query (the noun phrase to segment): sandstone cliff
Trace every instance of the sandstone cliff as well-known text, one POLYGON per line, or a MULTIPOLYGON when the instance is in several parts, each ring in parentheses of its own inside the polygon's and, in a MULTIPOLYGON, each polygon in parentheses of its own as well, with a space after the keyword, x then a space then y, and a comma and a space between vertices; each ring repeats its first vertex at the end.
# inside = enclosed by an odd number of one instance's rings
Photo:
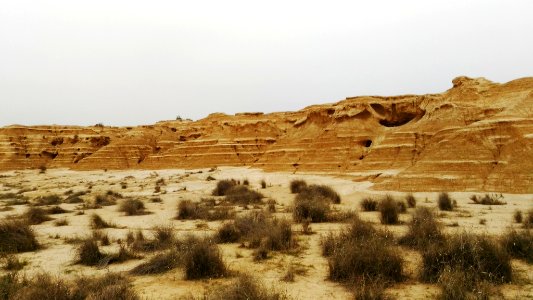
POLYGON ((453 87, 442 94, 408 95, 389 97, 368 96, 349 98, 334 104, 310 106, 300 111, 268 114, 246 113, 234 115, 214 114, 197 121, 163 121, 154 125, 133 127, 21 126, 8 126, 0 129, 0 170, 35 168, 45 164, 48 168, 63 167, 82 170, 95 169, 134 169, 191 168, 222 166, 250 166, 269 170, 323 172, 350 176, 356 181, 372 180, 375 189, 409 191, 484 191, 495 191, 517 193, 533 193, 533 78, 523 78, 503 84, 494 83, 482 78, 459 77, 453 80, 453 87))

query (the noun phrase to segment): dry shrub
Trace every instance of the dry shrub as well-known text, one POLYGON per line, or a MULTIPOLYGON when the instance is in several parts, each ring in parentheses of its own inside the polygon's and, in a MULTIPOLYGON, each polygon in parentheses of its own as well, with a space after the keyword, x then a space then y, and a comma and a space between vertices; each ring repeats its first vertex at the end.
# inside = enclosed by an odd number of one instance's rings
POLYGON ((102 219, 98 214, 94 213, 90 216, 90 223, 92 228, 95 229, 114 228, 117 226, 102 219))
POLYGON ((533 226, 533 209, 529 209, 527 213, 526 217, 523 222, 525 228, 532 228, 533 226))
POLYGON ((5 263, 3 269, 7 271, 17 271, 23 269, 28 263, 27 261, 23 260, 21 260, 16 256, 12 254, 9 254, 4 257, 5 263))
POLYGON ((511 256, 518 259, 522 259, 531 264, 533 263, 533 235, 530 230, 517 231, 511 228, 502 238, 502 244, 504 248, 508 251, 511 256))
POLYGON ((472 280, 479 282, 485 280, 494 283, 499 283, 510 282, 512 275, 512 270, 510 262, 510 257, 506 250, 495 241, 487 236, 463 233, 448 237, 446 243, 431 245, 422 253, 423 263, 421 277, 425 282, 437 282, 443 271, 448 267, 461 272, 472 274, 476 277, 472 280))
POLYGON ((34 225, 40 224, 47 221, 52 220, 48 215, 47 211, 41 208, 37 207, 29 207, 23 215, 23 218, 25 218, 29 224, 34 225))
POLYGON ((501 200, 504 198, 502 194, 486 194, 482 197, 478 197, 477 195, 473 195, 469 198, 476 204, 487 205, 504 205, 507 203, 501 200))
POLYGON ((290 222, 284 219, 270 218, 262 213, 254 213, 239 217, 232 221, 221 226, 217 232, 216 239, 219 243, 227 243, 240 242, 245 243, 248 247, 253 248, 263 247, 267 250, 278 251, 291 249, 295 246, 295 242, 290 222))
POLYGON ((108 273, 102 276, 90 278, 91 277, 82 277, 78 279, 72 292, 73 299, 81 299, 102 300, 106 299, 129 300, 135 300, 139 299, 131 284, 127 278, 120 274, 108 273))
POLYGON ((91 266, 95 266, 101 264, 106 257, 106 255, 101 252, 99 248, 96 239, 90 238, 84 241, 78 246, 77 251, 77 263, 84 265, 91 266))
POLYGON ((291 298, 284 292, 278 291, 274 289, 268 290, 263 284, 253 277, 246 274, 242 274, 229 285, 220 285, 208 291, 204 297, 205 299, 214 300, 224 300, 228 299, 235 300, 248 300, 252 299, 257 300, 287 300, 291 298))
POLYGON ((233 179, 229 180, 221 180, 217 182, 217 185, 215 189, 213 190, 212 195, 215 196, 225 196, 227 191, 231 188, 235 186, 238 183, 233 179))
POLYGON ((397 224, 398 222, 398 216, 399 210, 397 202, 390 195, 386 195, 384 199, 380 201, 379 207, 381 223, 384 224, 397 224))
POLYGON ((214 207, 214 202, 213 204, 210 199, 200 203, 194 202, 190 200, 183 200, 179 202, 178 207, 178 211, 176 219, 181 220, 190 220, 203 219, 211 221, 216 220, 221 220, 233 218, 235 214, 231 208, 227 207, 214 207))
POLYGON ((59 195, 55 194, 51 194, 51 195, 42 196, 35 199, 34 200, 34 205, 40 206, 45 205, 55 205, 61 203, 61 198, 59 195))
POLYGON ((453 270, 450 268, 446 268, 437 281, 441 287, 441 292, 436 299, 445 300, 468 299, 492 299, 492 295, 496 294, 492 284, 486 281, 476 281, 476 277, 471 274, 458 270, 453 270))
POLYGON ((317 193, 311 192, 306 188, 305 188, 299 192, 295 198, 294 203, 293 215, 293 219, 297 222, 301 222, 305 220, 309 219, 313 222, 324 222, 328 220, 328 215, 330 211, 330 200, 317 193))
POLYGON ((267 184, 265 180, 261 180, 260 184, 262 189, 265 189, 267 186, 267 184))
POLYGON ((400 282, 403 278, 402 273, 403 261, 399 253, 391 247, 392 244, 389 233, 376 230, 370 224, 359 219, 355 218, 350 225, 337 235, 330 234, 322 240, 322 252, 328 258, 329 272, 330 279, 337 281, 349 283, 360 283, 367 280, 379 280, 384 283, 400 282))
POLYGON ((45 300, 68 300, 73 299, 69 285, 64 281, 58 278, 54 278, 48 274, 42 273, 35 276, 30 280, 25 278, 21 278, 14 274, 11 282, 13 290, 10 291, 10 295, 5 299, 30 300, 36 299, 45 300))
POLYGON ((377 211, 378 206, 378 202, 375 200, 369 197, 365 198, 364 197, 360 204, 361 209, 364 211, 377 211))
POLYGON ((16 253, 32 251, 37 250, 39 246, 34 233, 28 223, 20 220, 7 220, 0 222, 0 253, 16 253))
POLYGON ((433 213, 429 208, 424 207, 420 207, 415 210, 411 223, 409 225, 409 232, 399 240, 400 244, 406 245, 418 249, 425 249, 429 245, 444 242, 445 238, 441 231, 441 227, 437 221, 433 213))
POLYGON ((406 194, 405 200, 409 208, 415 208, 416 206, 416 198, 412 195, 414 194, 408 194, 407 196, 406 194))
POLYGON ((324 185, 311 185, 304 188, 299 192, 298 198, 299 197, 310 199, 315 198, 322 198, 326 199, 332 203, 337 204, 341 203, 341 199, 338 193, 334 191, 331 187, 324 185))
POLYGON ((354 295, 356 300, 388 300, 393 299, 385 294, 386 283, 381 280, 377 279, 373 280, 367 279, 363 279, 356 283, 354 290, 354 295))
POLYGON ((135 238, 132 233, 130 238, 128 238, 128 244, 131 244, 131 248, 135 250, 144 252, 164 250, 170 248, 173 244, 175 240, 174 231, 173 227, 169 226, 157 226, 152 228, 153 234, 153 239, 146 239, 143 235, 141 231, 138 231, 135 238))
POLYGON ((241 185, 237 185, 232 187, 226 191, 225 197, 225 201, 232 204, 246 205, 253 204, 257 204, 261 203, 261 199, 265 197, 260 193, 256 191, 250 189, 246 186, 241 185))
POLYGON ((454 207, 453 202, 451 198, 448 193, 444 192, 442 193, 440 193, 437 200, 439 209, 445 211, 452 211, 454 207))
POLYGON ((52 208, 47 208, 46 211, 49 214, 61 214, 71 212, 69 211, 64 209, 59 206, 55 205, 57 206, 50 207, 52 208))
POLYGON ((292 180, 290 183, 290 189, 291 193, 299 193, 302 191, 307 187, 307 183, 303 180, 292 180))
POLYGON ((119 205, 118 210, 120 212, 124 212, 126 216, 130 216, 146 214, 144 203, 140 200, 136 199, 126 199, 122 201, 121 201, 119 205))
POLYGON ((60 226, 67 226, 69 223, 67 219, 65 218, 61 219, 59 219, 54 222, 54 225, 59 227, 60 226))
POLYGON ((64 201, 64 203, 72 203, 70 204, 77 203, 83 203, 83 199, 80 197, 86 194, 88 193, 85 191, 78 191, 80 192, 73 193, 67 196, 67 197, 64 201))
POLYGON ((131 270, 130 273, 134 275, 140 275, 157 274, 164 273, 180 266, 180 262, 181 258, 179 253, 174 249, 173 249, 165 253, 158 254, 156 255, 146 262, 142 263, 131 270))
POLYGON ((516 224, 517 223, 522 223, 523 219, 523 216, 521 211, 519 210, 515 210, 514 215, 513 213, 513 218, 516 224))

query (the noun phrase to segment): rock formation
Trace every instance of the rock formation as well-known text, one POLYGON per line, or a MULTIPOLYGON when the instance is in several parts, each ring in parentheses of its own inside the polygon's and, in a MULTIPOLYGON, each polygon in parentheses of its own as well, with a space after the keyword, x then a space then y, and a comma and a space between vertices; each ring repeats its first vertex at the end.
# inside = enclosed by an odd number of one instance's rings
POLYGON ((0 129, 0 170, 37 168, 43 165, 49 168, 64 167, 80 170, 101 169, 148 169, 193 168, 221 166, 251 166, 271 171, 310 172, 336 174, 352 177, 354 181, 372 181, 375 189, 407 191, 489 191, 517 193, 533 193, 533 78, 523 78, 503 84, 494 83, 482 78, 459 77, 453 80, 453 87, 442 94, 410 95, 388 97, 368 96, 348 98, 337 103, 311 106, 299 111, 267 114, 257 113, 245 113, 233 115, 214 114, 197 121, 164 121, 148 126, 124 127, 93 126, 89 127, 67 126, 8 126, 0 129))

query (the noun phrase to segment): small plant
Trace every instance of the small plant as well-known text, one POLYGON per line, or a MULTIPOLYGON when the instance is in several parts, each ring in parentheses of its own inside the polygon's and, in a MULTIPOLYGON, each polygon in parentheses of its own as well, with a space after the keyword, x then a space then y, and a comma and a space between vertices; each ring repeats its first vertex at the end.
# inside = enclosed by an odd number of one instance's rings
POLYGON ((89 238, 82 242, 77 249, 77 256, 78 258, 77 263, 89 266, 94 266, 102 263, 106 255, 101 252, 95 239, 89 238))
POLYGON ((301 222, 309 219, 313 222, 324 222, 328 220, 328 215, 330 211, 330 204, 328 200, 324 198, 320 197, 312 198, 308 198, 304 196, 306 194, 299 193, 294 201, 293 218, 296 222, 301 222))
POLYGON ((438 197, 438 206, 440 210, 445 211, 452 211, 454 206, 453 203, 453 202, 448 193, 442 192, 444 193, 440 193, 438 197))
POLYGON ((518 259, 522 259, 531 264, 533 264, 533 235, 530 230, 517 231, 511 228, 502 238, 502 244, 505 249, 509 252, 511 256, 518 259))
POLYGON ((137 199, 125 199, 119 204, 118 211, 120 212, 124 212, 126 216, 141 215, 146 213, 144 203, 141 201, 137 199))
POLYGON ((214 278, 223 277, 227 274, 227 270, 218 246, 209 239, 199 239, 189 238, 186 244, 187 250, 184 259, 185 279, 192 280, 206 278, 214 278))
POLYGON ((261 180, 260 184, 262 189, 265 189, 267 186, 267 184, 265 180, 263 180, 265 179, 261 180))
POLYGON ((59 227, 60 226, 67 226, 69 223, 67 219, 65 218, 61 219, 59 219, 54 222, 54 225, 59 227))
POLYGON ((334 191, 331 187, 324 185, 311 185, 304 188, 298 193, 300 194, 296 197, 301 197, 309 199, 318 198, 323 198, 329 201, 334 204, 338 204, 342 201, 338 193, 334 191))
POLYGON ((378 202, 375 200, 371 198, 367 197, 368 198, 363 198, 363 199, 360 204, 362 210, 365 211, 377 211, 378 206, 378 202))
POLYGON ((261 203, 261 199, 265 197, 260 193, 256 191, 250 189, 246 186, 242 185, 238 185, 230 188, 226 191, 225 196, 225 201, 232 204, 247 205, 252 204, 256 204, 261 203))
POLYGON ((34 233, 30 227, 28 223, 18 220, 7 220, 5 221, 0 221, 0 253, 16 253, 32 251, 37 250, 39 246, 34 233))
POLYGON ((307 183, 303 180, 292 180, 290 183, 290 189, 291 193, 295 194, 299 193, 304 189, 307 187, 307 183))
POLYGON ((478 197, 477 195, 473 195, 469 198, 476 204, 487 205, 504 205, 507 203, 501 200, 504 198, 502 194, 486 194, 482 197, 478 197))
POLYGON ((166 249, 170 248, 173 244, 175 240, 174 233, 174 229, 170 226, 157 226, 152 229, 153 239, 146 239, 140 230, 137 233, 135 237, 132 233, 129 233, 127 239, 127 243, 130 244, 132 249, 145 252, 152 251, 157 251, 166 249))
POLYGON ((36 205, 55 205, 60 203, 61 202, 61 198, 60 196, 55 194, 50 194, 52 195, 42 196, 35 199, 34 198, 35 204, 36 205))
POLYGON ((479 221, 479 224, 482 225, 486 225, 486 219, 485 218, 481 218, 479 221))
POLYGON ((525 228, 532 228, 533 226, 533 209, 529 209, 527 213, 527 215, 523 222, 525 228))
POLYGON ((38 169, 39 169, 39 174, 43 174, 46 173, 47 167, 44 165, 40 165, 38 169))
POLYGON ((90 223, 92 228, 95 229, 114 228, 117 226, 102 219, 98 214, 94 213, 90 216, 90 223))
POLYGON ((235 186, 237 184, 235 180, 231 179, 232 180, 221 180, 217 182, 217 185, 215 189, 213 190, 212 195, 215 196, 225 196, 227 191, 231 188, 235 186))
POLYGON ((59 206, 56 205, 56 206, 51 207, 45 210, 49 214, 62 214, 70 212, 70 211, 64 209, 59 206))
MULTIPOLYGON (((9 271, 18 271, 23 269, 28 263, 28 262, 24 260, 20 260, 17 256, 13 255, 7 255, 5 258, 5 264, 3 268, 4 270, 9 271)), ((1 291, 0 293, 0 297, 2 295, 1 291)))
POLYGON ((380 202, 379 207, 381 222, 383 224, 397 224, 398 222, 398 215, 399 211, 397 203, 390 195, 388 195, 380 202))
POLYGON ((165 253, 158 254, 147 261, 137 266, 130 271, 131 274, 136 275, 161 274, 178 267, 181 263, 181 258, 177 250, 173 249, 165 253))
POLYGON ((205 299, 216 300, 227 300, 225 299, 240 300, 254 299, 261 300, 286 300, 290 299, 284 292, 268 289, 260 282, 256 279, 249 275, 243 274, 238 277, 235 281, 228 285, 216 285, 213 289, 209 290, 205 296, 205 299))
POLYGON ((415 208, 416 206, 416 201, 417 203, 415 196, 414 198, 413 194, 408 194, 405 199, 409 208, 415 208))
POLYGON ((520 223, 518 224, 522 223, 523 219, 523 216, 521 211, 519 210, 515 210, 514 214, 513 215, 513 216, 515 223, 520 223))
POLYGON ((444 242, 445 238, 441 231, 441 227, 438 223, 432 211, 426 207, 420 207, 415 210, 411 223, 409 225, 409 232, 399 240, 400 244, 406 245, 418 249, 425 249, 431 244, 439 244, 444 242))
POLYGON ((47 211, 41 208, 37 207, 31 207, 26 210, 26 211, 23 215, 23 216, 27 221, 29 224, 34 225, 40 224, 47 221, 52 220, 48 215, 47 211))

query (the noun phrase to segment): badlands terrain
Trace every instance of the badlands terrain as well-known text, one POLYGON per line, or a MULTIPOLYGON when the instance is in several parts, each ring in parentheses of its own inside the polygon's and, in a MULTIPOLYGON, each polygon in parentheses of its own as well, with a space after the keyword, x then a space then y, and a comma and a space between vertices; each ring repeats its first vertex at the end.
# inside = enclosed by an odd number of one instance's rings
POLYGON ((213 114, 198 121, 178 120, 133 127, 88 126, 7 126, 0 129, 0 299, 354 299, 509 299, 533 299, 533 139, 533 78, 523 78, 499 85, 482 78, 457 77, 449 90, 439 94, 386 97, 370 96, 349 98, 334 104, 315 105, 296 112, 274 113, 213 114))

